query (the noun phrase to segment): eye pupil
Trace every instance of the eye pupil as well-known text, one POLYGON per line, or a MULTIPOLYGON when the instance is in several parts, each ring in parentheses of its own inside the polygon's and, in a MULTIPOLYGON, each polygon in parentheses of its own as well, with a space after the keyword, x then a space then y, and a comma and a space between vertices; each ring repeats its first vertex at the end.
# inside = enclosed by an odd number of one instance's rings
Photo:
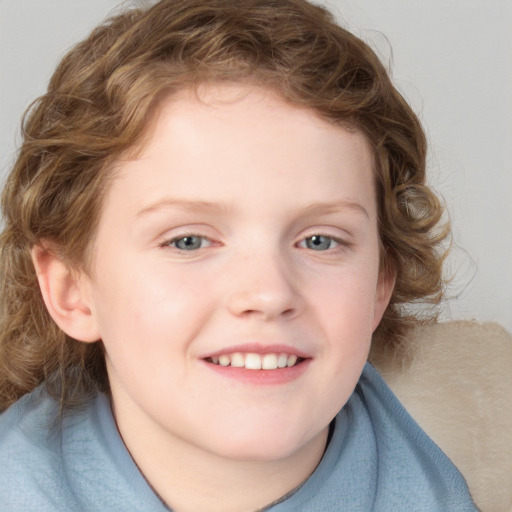
POLYGON ((306 245, 309 249, 316 250, 325 250, 330 248, 331 244, 331 238, 321 235, 314 235, 307 238, 306 241, 306 245))
POLYGON ((175 241, 175 244, 178 249, 187 250, 193 250, 201 248, 202 242, 202 238, 195 236, 187 236, 179 239, 175 241))

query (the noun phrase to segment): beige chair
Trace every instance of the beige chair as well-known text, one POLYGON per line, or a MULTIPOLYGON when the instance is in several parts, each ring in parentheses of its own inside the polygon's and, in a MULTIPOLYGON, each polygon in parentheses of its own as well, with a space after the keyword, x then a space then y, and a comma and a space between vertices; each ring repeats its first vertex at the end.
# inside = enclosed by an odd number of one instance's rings
POLYGON ((512 336, 499 325, 492 323, 481 324, 463 321, 416 327, 404 347, 396 351, 373 348, 370 359, 413 417, 450 458, 465 477, 475 502, 482 512, 512 512, 512 336))

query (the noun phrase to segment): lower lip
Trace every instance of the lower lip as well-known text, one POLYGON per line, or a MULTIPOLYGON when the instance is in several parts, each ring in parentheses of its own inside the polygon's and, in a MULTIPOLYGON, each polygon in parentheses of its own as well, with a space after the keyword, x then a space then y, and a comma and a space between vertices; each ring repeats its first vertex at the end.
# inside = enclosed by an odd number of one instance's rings
POLYGON ((224 377, 233 379, 242 382, 255 385, 283 385, 298 379, 308 368, 311 363, 312 359, 306 359, 294 366, 280 369, 270 370, 252 370, 244 368, 218 365, 204 361, 208 368, 220 375, 224 377))

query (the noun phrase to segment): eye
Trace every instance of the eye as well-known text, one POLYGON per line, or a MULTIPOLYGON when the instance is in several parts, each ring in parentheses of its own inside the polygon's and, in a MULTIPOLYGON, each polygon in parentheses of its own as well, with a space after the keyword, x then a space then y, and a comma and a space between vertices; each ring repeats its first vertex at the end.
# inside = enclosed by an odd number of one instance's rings
POLYGON ((337 239, 328 236, 322 235, 313 235, 306 238, 299 243, 299 246, 316 251, 325 251, 336 247, 341 244, 337 239))
POLYGON ((184 251, 194 251, 205 247, 209 247, 211 244, 210 240, 205 237, 201 236, 191 235, 187 235, 181 237, 175 238, 165 243, 165 245, 184 251))

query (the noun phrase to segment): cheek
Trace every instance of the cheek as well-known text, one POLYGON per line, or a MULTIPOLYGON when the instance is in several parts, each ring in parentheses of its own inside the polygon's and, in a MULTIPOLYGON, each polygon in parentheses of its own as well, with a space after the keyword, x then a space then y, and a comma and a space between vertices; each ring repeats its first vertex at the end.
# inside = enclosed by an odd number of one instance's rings
POLYGON ((372 339, 376 289, 377 271, 373 272, 370 267, 369 271, 343 273, 335 278, 331 277, 322 288, 322 293, 315 293, 312 308, 316 325, 321 327, 326 344, 325 350, 329 353, 325 363, 341 382, 337 382, 341 389, 350 388, 356 383, 363 366, 367 359, 372 339))
POLYGON ((309 283, 307 293, 314 305, 315 310, 322 313, 327 322, 337 324, 341 323, 348 328, 371 328, 375 306, 377 286, 377 265, 370 264, 367 266, 363 265, 358 268, 341 269, 338 273, 331 273, 322 277, 315 283, 309 283))
POLYGON ((143 271, 132 270, 142 267, 126 263, 109 267, 110 272, 103 272, 103 279, 99 278, 94 297, 100 332, 108 354, 112 356, 116 352, 134 354, 144 359, 155 358, 164 351, 171 352, 186 345, 194 336, 200 323, 199 318, 209 314, 209 308, 206 300, 208 296, 203 291, 203 280, 194 273, 170 272, 168 266, 152 265, 150 270, 143 271))

